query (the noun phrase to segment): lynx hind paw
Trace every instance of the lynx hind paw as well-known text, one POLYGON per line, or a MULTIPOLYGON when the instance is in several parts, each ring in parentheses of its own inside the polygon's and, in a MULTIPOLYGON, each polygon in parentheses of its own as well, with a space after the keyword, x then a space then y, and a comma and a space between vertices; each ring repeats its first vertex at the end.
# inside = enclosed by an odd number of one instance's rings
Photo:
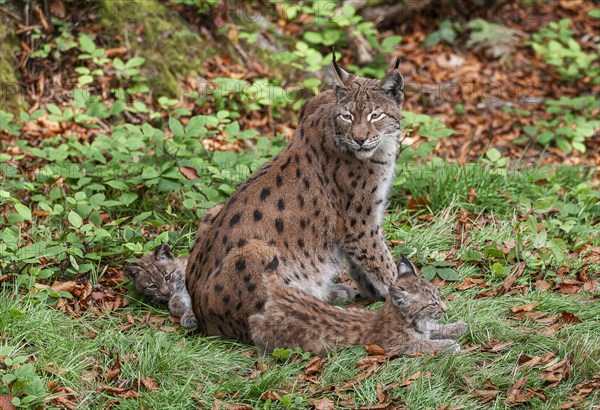
POLYGON ((267 343, 265 343, 266 337, 265 327, 266 325, 265 320, 265 316, 262 314, 256 314, 249 317, 248 322, 254 344, 257 348, 260 355, 265 356, 269 355, 270 351, 267 346, 267 343))
POLYGON ((197 321, 192 310, 190 309, 183 314, 180 320, 180 322, 182 326, 187 328, 193 330, 197 329, 197 321))
POLYGON ((329 296, 330 302, 335 303, 341 303, 353 301, 356 295, 356 291, 350 286, 341 284, 335 284, 330 287, 330 292, 329 296))

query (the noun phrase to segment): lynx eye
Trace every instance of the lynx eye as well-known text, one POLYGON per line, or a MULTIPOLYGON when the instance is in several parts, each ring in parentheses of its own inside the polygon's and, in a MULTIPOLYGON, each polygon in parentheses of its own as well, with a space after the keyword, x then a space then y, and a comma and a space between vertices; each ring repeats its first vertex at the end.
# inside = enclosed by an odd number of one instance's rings
POLYGON ((346 122, 351 123, 353 123, 352 122, 354 118, 352 114, 349 113, 339 114, 340 119, 341 119, 346 122))
POLYGON ((148 285, 148 289, 153 290, 157 289, 157 285, 153 283, 152 283, 148 285))
POLYGON ((374 113, 369 114, 368 119, 371 122, 375 122, 380 120, 386 117, 386 114, 384 113, 372 112, 374 113))
POLYGON ((172 271, 168 273, 165 276, 165 281, 167 281, 167 282, 171 280, 172 276, 174 271, 172 271))

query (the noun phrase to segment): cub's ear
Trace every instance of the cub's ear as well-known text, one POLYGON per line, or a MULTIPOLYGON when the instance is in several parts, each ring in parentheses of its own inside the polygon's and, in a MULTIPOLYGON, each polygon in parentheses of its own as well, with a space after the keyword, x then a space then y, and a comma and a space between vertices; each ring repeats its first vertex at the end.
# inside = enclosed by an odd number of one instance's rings
POLYGON ((399 104, 403 103, 404 95, 404 78, 400 73, 398 69, 400 58, 398 58, 392 71, 389 73, 380 81, 379 86, 385 94, 386 94, 399 104))
POLYGON ((135 281, 139 273, 141 272, 142 268, 134 262, 134 263, 127 265, 122 268, 123 273, 127 276, 126 277, 132 281, 135 281))
POLYGON ((389 290, 389 294, 393 304, 399 308, 403 308, 407 306, 410 297, 410 293, 397 286, 390 286, 389 290))
POLYGON ((398 277, 401 277, 416 276, 416 269, 415 267, 407 258, 403 257, 397 265, 397 269, 398 277))
POLYGON ((162 244, 154 250, 154 255, 155 259, 159 261, 166 260, 173 260, 174 256, 169 245, 165 243, 163 244, 162 244))

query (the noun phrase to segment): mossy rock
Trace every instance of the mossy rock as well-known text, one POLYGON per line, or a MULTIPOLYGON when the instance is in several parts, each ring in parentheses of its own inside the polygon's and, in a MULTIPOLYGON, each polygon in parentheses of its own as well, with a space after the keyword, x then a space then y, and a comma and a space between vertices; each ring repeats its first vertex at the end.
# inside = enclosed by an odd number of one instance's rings
POLYGON ((12 22, 0 20, 0 109, 16 114, 25 108, 24 99, 21 93, 19 84, 20 78, 20 74, 17 68, 17 62, 14 56, 19 52, 19 42, 12 22))
POLYGON ((202 69, 204 61, 216 53, 215 49, 205 40, 189 29, 186 23, 173 11, 161 4, 156 0, 132 0, 126 1, 100 0, 103 25, 129 39, 131 50, 134 54, 142 56, 146 59, 143 73, 149 80, 149 86, 156 96, 177 97, 180 93, 179 83, 184 76, 195 74, 202 69), (141 25, 144 30, 138 39, 133 31, 141 25))

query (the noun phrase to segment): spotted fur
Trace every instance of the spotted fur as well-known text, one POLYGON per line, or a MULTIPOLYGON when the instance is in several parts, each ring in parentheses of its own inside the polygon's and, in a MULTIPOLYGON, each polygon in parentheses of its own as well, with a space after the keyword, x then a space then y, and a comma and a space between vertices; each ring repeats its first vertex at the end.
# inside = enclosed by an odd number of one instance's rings
POLYGON ((322 93, 308 102, 302 109, 298 128, 291 142, 283 151, 265 164, 238 188, 218 214, 204 236, 198 238, 190 254, 186 277, 194 312, 203 333, 252 343, 248 321, 249 316, 263 311, 267 297, 264 274, 272 270, 286 285, 298 288, 322 301, 328 301, 335 295, 346 294, 345 290, 331 283, 346 259, 351 262, 351 273, 362 296, 373 299, 385 297, 396 276, 395 265, 384 240, 380 224, 393 175, 401 131, 401 111, 403 80, 396 67, 382 80, 367 79, 348 74, 334 63, 336 84, 334 89, 322 93))
POLYGON ((318 355, 325 355, 330 350, 350 345, 378 344, 388 353, 408 354, 449 349, 456 351, 460 350, 460 346, 452 339, 460 336, 467 331, 467 326, 463 321, 446 325, 439 325, 438 321, 447 310, 437 290, 431 283, 417 276, 412 265, 405 259, 398 265, 399 275, 395 282, 389 289, 389 295, 383 307, 376 311, 352 308, 342 309, 329 305, 298 289, 284 285, 278 275, 268 275, 269 297, 263 313, 251 316, 249 320, 254 342, 264 354, 276 348, 300 348, 318 355))

